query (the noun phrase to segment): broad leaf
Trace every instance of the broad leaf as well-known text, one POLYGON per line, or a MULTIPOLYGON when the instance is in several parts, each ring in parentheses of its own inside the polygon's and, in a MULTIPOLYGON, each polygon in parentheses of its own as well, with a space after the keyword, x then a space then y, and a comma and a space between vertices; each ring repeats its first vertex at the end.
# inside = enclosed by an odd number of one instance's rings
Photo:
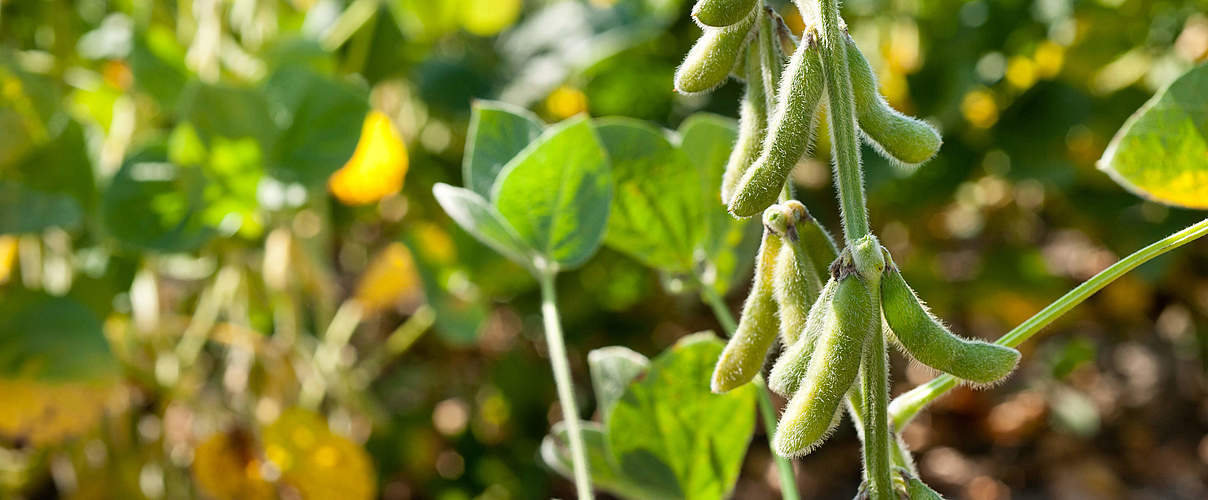
POLYGON ((24 158, 16 167, 13 173, 4 172, 2 176, 8 180, 14 180, 36 191, 70 196, 78 203, 80 208, 87 210, 94 205, 97 197, 97 189, 93 173, 92 161, 88 152, 82 127, 74 121, 68 121, 49 142, 40 146, 24 158))
POLYGON ((214 137, 223 137, 229 139, 253 138, 258 142, 262 150, 268 150, 273 142, 274 132, 268 104, 263 94, 254 89, 221 85, 213 85, 194 82, 182 91, 177 112, 179 121, 191 124, 203 142, 208 145, 214 137))
POLYGON ((482 197, 468 189, 437 183, 433 188, 434 195, 441 206, 461 227, 481 241, 510 259, 523 265, 529 265, 532 261, 527 257, 529 253, 525 243, 521 241, 499 212, 482 197))
MULTIPOLYGON (((603 426, 594 422, 581 422, 581 432, 586 450, 588 464, 593 486, 623 498, 638 500, 676 499, 683 497, 675 487, 675 478, 664 469, 660 471, 668 474, 655 481, 643 482, 632 479, 619 470, 610 458, 607 447, 607 439, 603 426)), ((558 422, 543 440, 540 448, 543 461, 550 467, 567 478, 573 478, 573 465, 565 422, 558 422)))
POLYGON ((101 330, 101 322, 88 308, 73 299, 29 292, 10 292, 3 295, 0 307, 0 379, 25 379, 55 383, 104 381, 113 379, 118 374, 118 365, 101 330))
POLYGON ((484 197, 488 197, 499 173, 507 163, 540 135, 542 130, 542 123, 536 116, 526 110, 504 103, 492 101, 475 101, 473 105, 463 165, 463 184, 473 191, 484 197))
POLYGON ((1184 74, 1154 96, 1127 121, 1110 143, 1098 165, 1123 187, 1139 195, 1167 204, 1208 210, 1208 97, 1208 65, 1201 65, 1184 74))
POLYGON ((597 131, 609 155, 616 188, 605 241, 610 247, 627 254, 650 267, 669 272, 688 273, 693 270, 696 248, 705 232, 698 216, 702 208, 698 190, 698 173, 687 163, 687 157, 672 144, 661 130, 638 120, 625 118, 598 120, 597 131))
POLYGON ((755 388, 748 385, 725 394, 715 394, 710 391, 709 382, 714 365, 725 344, 710 333, 700 333, 685 338, 653 360, 645 376, 631 385, 613 410, 608 426, 609 447, 620 467, 627 477, 654 480, 663 469, 674 472, 683 499, 722 498, 730 492, 736 482, 755 424, 755 388))
POLYGON ((493 188, 493 199, 496 207, 527 245, 539 254, 545 262, 538 263, 537 268, 564 269, 577 267, 594 254, 601 242, 608 217, 613 188, 608 160, 592 127, 585 118, 573 118, 548 129, 540 137, 505 166, 493 188))
POLYGON ((19 183, 4 181, 0 181, 0 234, 17 234, 38 233, 48 228, 55 227, 70 228, 78 224, 81 217, 81 208, 75 200, 67 195, 47 193, 30 189, 19 183))
POLYGON ((168 252, 182 252, 198 248, 214 235, 214 231, 203 222, 202 214, 206 180, 200 167, 182 167, 168 161, 167 149, 163 147, 152 147, 128 157, 111 181, 104 194, 102 204, 102 218, 108 231, 114 236, 128 244, 146 249, 168 252))
POLYGON ((621 346, 611 346, 590 351, 587 359, 593 387, 600 413, 604 422, 608 422, 612 410, 630 383, 644 372, 649 365, 649 360, 641 354, 621 346))
POLYGON ((363 121, 369 110, 367 92, 360 87, 328 78, 300 68, 286 68, 271 76, 264 88, 274 122, 279 132, 270 150, 268 172, 276 178, 289 182, 297 182, 310 186, 320 186, 351 157, 359 139, 363 121))

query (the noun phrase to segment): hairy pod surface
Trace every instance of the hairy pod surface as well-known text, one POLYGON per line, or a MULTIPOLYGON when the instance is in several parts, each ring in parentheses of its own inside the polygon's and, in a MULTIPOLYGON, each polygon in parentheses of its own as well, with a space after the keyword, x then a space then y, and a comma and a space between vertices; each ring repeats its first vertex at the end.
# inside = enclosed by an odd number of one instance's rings
MULTIPOLYGON (((794 342, 784 344, 788 347, 781 353, 768 377, 768 386, 777 393, 787 398, 796 393, 807 371, 815 345, 823 333, 836 326, 833 322, 833 308, 831 302, 834 298, 837 283, 832 277, 825 285, 808 311, 805 323, 794 342)), ((783 338, 783 319, 782 315, 782 340, 783 338)))
POLYGON ((795 227, 800 246, 808 253, 817 274, 820 278, 828 276, 830 266, 838 256, 839 249, 831 235, 809 212, 803 203, 797 200, 788 200, 782 204, 795 214, 795 227))
POLYGON ((740 22, 749 13, 757 0, 699 0, 692 9, 692 16, 701 26, 718 27, 726 27, 740 22))
POLYGON ((784 345, 791 347, 805 327, 810 305, 814 303, 818 297, 823 285, 808 254, 795 237, 795 225, 778 258, 775 274, 774 292, 780 315, 780 335, 784 345))
POLYGON ((808 37, 797 48, 784 72, 777 93, 777 105, 759 157, 739 182, 735 195, 728 205, 728 210, 736 217, 749 217, 775 203, 792 169, 808 147, 814 130, 814 117, 824 89, 823 75, 817 43, 808 37))
POLYGON ((830 302, 833 327, 822 333, 816 342, 804 378, 788 404, 779 424, 773 443, 777 453, 785 457, 794 457, 806 454, 822 441, 834 427, 838 410, 859 372, 864 344, 868 337, 879 332, 879 313, 875 311, 872 293, 864 280, 853 272, 838 278, 833 298, 830 302))
POLYGON ((889 266, 881 277, 881 297, 884 316, 898 342, 907 354, 923 364, 977 384, 988 384, 999 380, 1008 375, 1016 366, 1020 358, 1020 353, 1012 348, 977 340, 964 339, 954 334, 941 324, 922 304, 895 266, 889 266))
POLYGON ((756 264, 754 284, 744 304, 738 326, 720 356, 712 376, 711 388, 714 393, 723 393, 750 382, 762 368, 768 351, 775 339, 779 329, 776 303, 773 291, 773 274, 775 263, 783 245, 783 239, 771 231, 765 229, 756 264))
POLYGON ((747 44, 744 57, 746 90, 740 105, 739 120, 739 134, 735 145, 729 157, 723 176, 721 195, 723 203, 728 204, 739 181, 760 153, 767 125, 767 111, 759 53, 759 44, 747 44))
POLYGON ((899 112, 887 104, 879 92, 877 80, 869 63, 853 40, 846 36, 846 44, 854 98, 855 109, 859 126, 867 140, 887 159, 909 165, 916 165, 927 161, 937 153, 943 141, 937 130, 927 123, 899 112))
POLYGON ((675 90, 683 94, 694 94, 710 91, 725 82, 750 34, 759 9, 753 7, 740 22, 723 28, 706 28, 677 70, 674 79, 675 90))

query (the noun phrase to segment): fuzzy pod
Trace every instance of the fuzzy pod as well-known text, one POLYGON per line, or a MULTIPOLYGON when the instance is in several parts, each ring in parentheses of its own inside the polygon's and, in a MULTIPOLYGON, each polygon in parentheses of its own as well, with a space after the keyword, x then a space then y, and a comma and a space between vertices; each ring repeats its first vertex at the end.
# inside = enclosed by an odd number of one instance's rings
POLYGON ((733 25, 722 28, 706 28, 677 70, 674 79, 675 90, 682 94, 696 94, 710 91, 725 82, 749 37, 759 9, 753 7, 744 19, 733 25))
POLYGON ((837 259, 839 249, 829 231, 824 228, 809 212, 805 205, 797 200, 789 200, 781 204, 795 214, 795 229, 799 244, 808 254, 817 274, 821 278, 828 276, 830 265, 837 259))
POLYGON ((807 454, 829 434, 836 424, 839 408, 859 372, 864 345, 869 336, 879 333, 879 315, 869 285, 854 272, 845 272, 837 281, 830 309, 830 322, 833 327, 822 333, 816 342, 804 378, 789 402, 781 419, 772 444, 780 456, 793 457, 807 454))
POLYGON ((727 27, 742 21, 755 4, 756 0, 699 0, 692 9, 692 16, 701 26, 716 27, 727 27))
POLYGON ((924 365, 979 385, 992 383, 1006 377, 1016 366, 1020 358, 1020 353, 1012 348, 977 340, 965 339, 954 334, 945 327, 926 309, 895 267, 890 265, 882 275, 880 287, 884 316, 898 342, 906 353, 924 365))
POLYGON ((741 180, 728 209, 734 216, 747 217, 756 214, 776 202, 792 169, 809 146, 814 128, 813 121, 823 92, 824 84, 818 45, 808 37, 798 46, 782 76, 777 93, 777 105, 759 157, 741 180))
POLYGON ((746 64, 745 73, 746 91, 740 104, 739 123, 739 132, 737 140, 728 160, 723 176, 721 194, 722 202, 728 204, 739 181, 760 153, 767 125, 767 110, 765 102, 765 89, 762 83, 759 52, 759 45, 752 43, 747 46, 743 59, 746 64))
MULTIPOLYGON (((832 303, 837 283, 834 279, 830 279, 822 289, 808 311, 806 321, 793 342, 785 342, 787 347, 778 358, 768 377, 768 387, 784 397, 791 397, 795 394, 806 374, 815 345, 823 333, 834 327, 832 303)), ((782 341, 784 337, 783 325, 784 318, 782 312, 782 341)))
POLYGON ((765 229, 756 264, 754 284, 744 304, 738 325, 719 358, 712 375, 711 388, 714 393, 724 393, 750 382, 760 371, 779 330, 778 312, 773 290, 773 274, 775 263, 783 245, 783 239, 772 231, 765 229))
POLYGON ((942 143, 942 138, 936 129, 926 122, 903 114, 892 108, 881 96, 876 78, 870 65, 851 37, 845 37, 856 113, 859 126, 866 140, 886 158, 907 165, 917 165, 929 160, 937 153, 942 143))
POLYGON ((778 258, 774 284, 774 290, 780 313, 780 329, 781 339, 784 345, 791 347, 805 327, 810 307, 817 299, 823 287, 823 283, 807 250, 802 244, 797 234, 795 222, 788 225, 784 248, 778 258))

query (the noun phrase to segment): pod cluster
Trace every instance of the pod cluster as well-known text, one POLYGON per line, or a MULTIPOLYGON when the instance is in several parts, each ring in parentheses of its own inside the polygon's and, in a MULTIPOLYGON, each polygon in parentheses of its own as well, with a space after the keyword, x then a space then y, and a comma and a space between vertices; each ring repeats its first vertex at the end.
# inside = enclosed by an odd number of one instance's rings
MULTIPOLYGON (((722 199, 733 216, 746 217, 758 214, 776 202, 793 168, 809 148, 817 129, 815 120, 819 113, 825 86, 817 32, 813 27, 807 27, 799 43, 776 14, 755 0, 699 0, 693 8, 693 17, 704 31, 677 71, 674 82, 677 91, 686 94, 707 92, 721 85, 731 74, 744 81, 747 87, 740 109, 740 133, 723 178, 722 199)), ((867 60, 851 38, 845 37, 857 123, 866 142, 891 161, 906 165, 917 165, 933 157, 943 141, 937 130, 925 122, 900 113, 888 105, 878 90, 877 80, 867 60)))
POLYGON ((785 348, 772 367, 767 386, 789 399, 773 441, 777 453, 787 457, 804 455, 821 443, 837 424, 843 404, 859 373, 866 343, 872 335, 885 334, 911 358, 938 371, 949 373, 974 385, 986 385, 1006 377, 1016 366, 1021 355, 1014 348, 958 337, 929 312, 906 283, 887 252, 871 235, 839 253, 826 230, 810 215, 803 205, 795 200, 771 206, 763 214, 764 234, 756 265, 755 282, 741 313, 740 323, 714 369, 712 390, 722 393, 751 381, 762 369, 769 351, 778 337, 785 348), (856 262, 873 262, 860 268, 856 262))

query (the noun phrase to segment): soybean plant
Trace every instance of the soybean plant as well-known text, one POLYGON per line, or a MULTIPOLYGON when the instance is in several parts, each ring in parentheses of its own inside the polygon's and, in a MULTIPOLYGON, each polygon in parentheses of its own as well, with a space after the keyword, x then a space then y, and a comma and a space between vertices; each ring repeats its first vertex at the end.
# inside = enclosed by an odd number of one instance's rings
POLYGON ((712 376, 712 391, 725 392, 756 381, 777 338, 784 347, 768 376, 768 387, 789 399, 771 438, 775 453, 787 458, 805 455, 820 445, 837 425, 845 405, 863 443, 864 473, 859 496, 875 498, 940 498, 917 477, 910 455, 895 432, 927 403, 961 381, 976 388, 1000 382, 1014 370, 1022 356, 1013 347, 1100 288, 1136 265, 1208 232, 1208 220, 1148 247, 1097 276, 995 343, 966 339, 955 334, 930 312, 906 282, 890 254, 870 230, 865 205, 858 136, 891 162, 917 166, 936 155, 943 141, 936 128, 892 109, 881 95, 871 66, 849 35, 839 13, 837 0, 795 0, 806 24, 800 41, 790 34, 776 13, 755 0, 698 0, 692 15, 705 31, 675 74, 675 88, 682 93, 704 93, 722 84, 730 75, 742 80, 746 88, 740 106, 739 134, 720 186, 722 201, 733 216, 743 218, 762 214, 763 236, 756 259, 753 287, 744 303, 739 324, 718 360, 712 376), (815 118, 824 106, 829 117, 834 175, 843 224, 842 249, 792 194, 789 173, 809 148, 817 127, 815 118), (945 374, 889 405, 887 347, 891 343, 918 362, 945 374))

